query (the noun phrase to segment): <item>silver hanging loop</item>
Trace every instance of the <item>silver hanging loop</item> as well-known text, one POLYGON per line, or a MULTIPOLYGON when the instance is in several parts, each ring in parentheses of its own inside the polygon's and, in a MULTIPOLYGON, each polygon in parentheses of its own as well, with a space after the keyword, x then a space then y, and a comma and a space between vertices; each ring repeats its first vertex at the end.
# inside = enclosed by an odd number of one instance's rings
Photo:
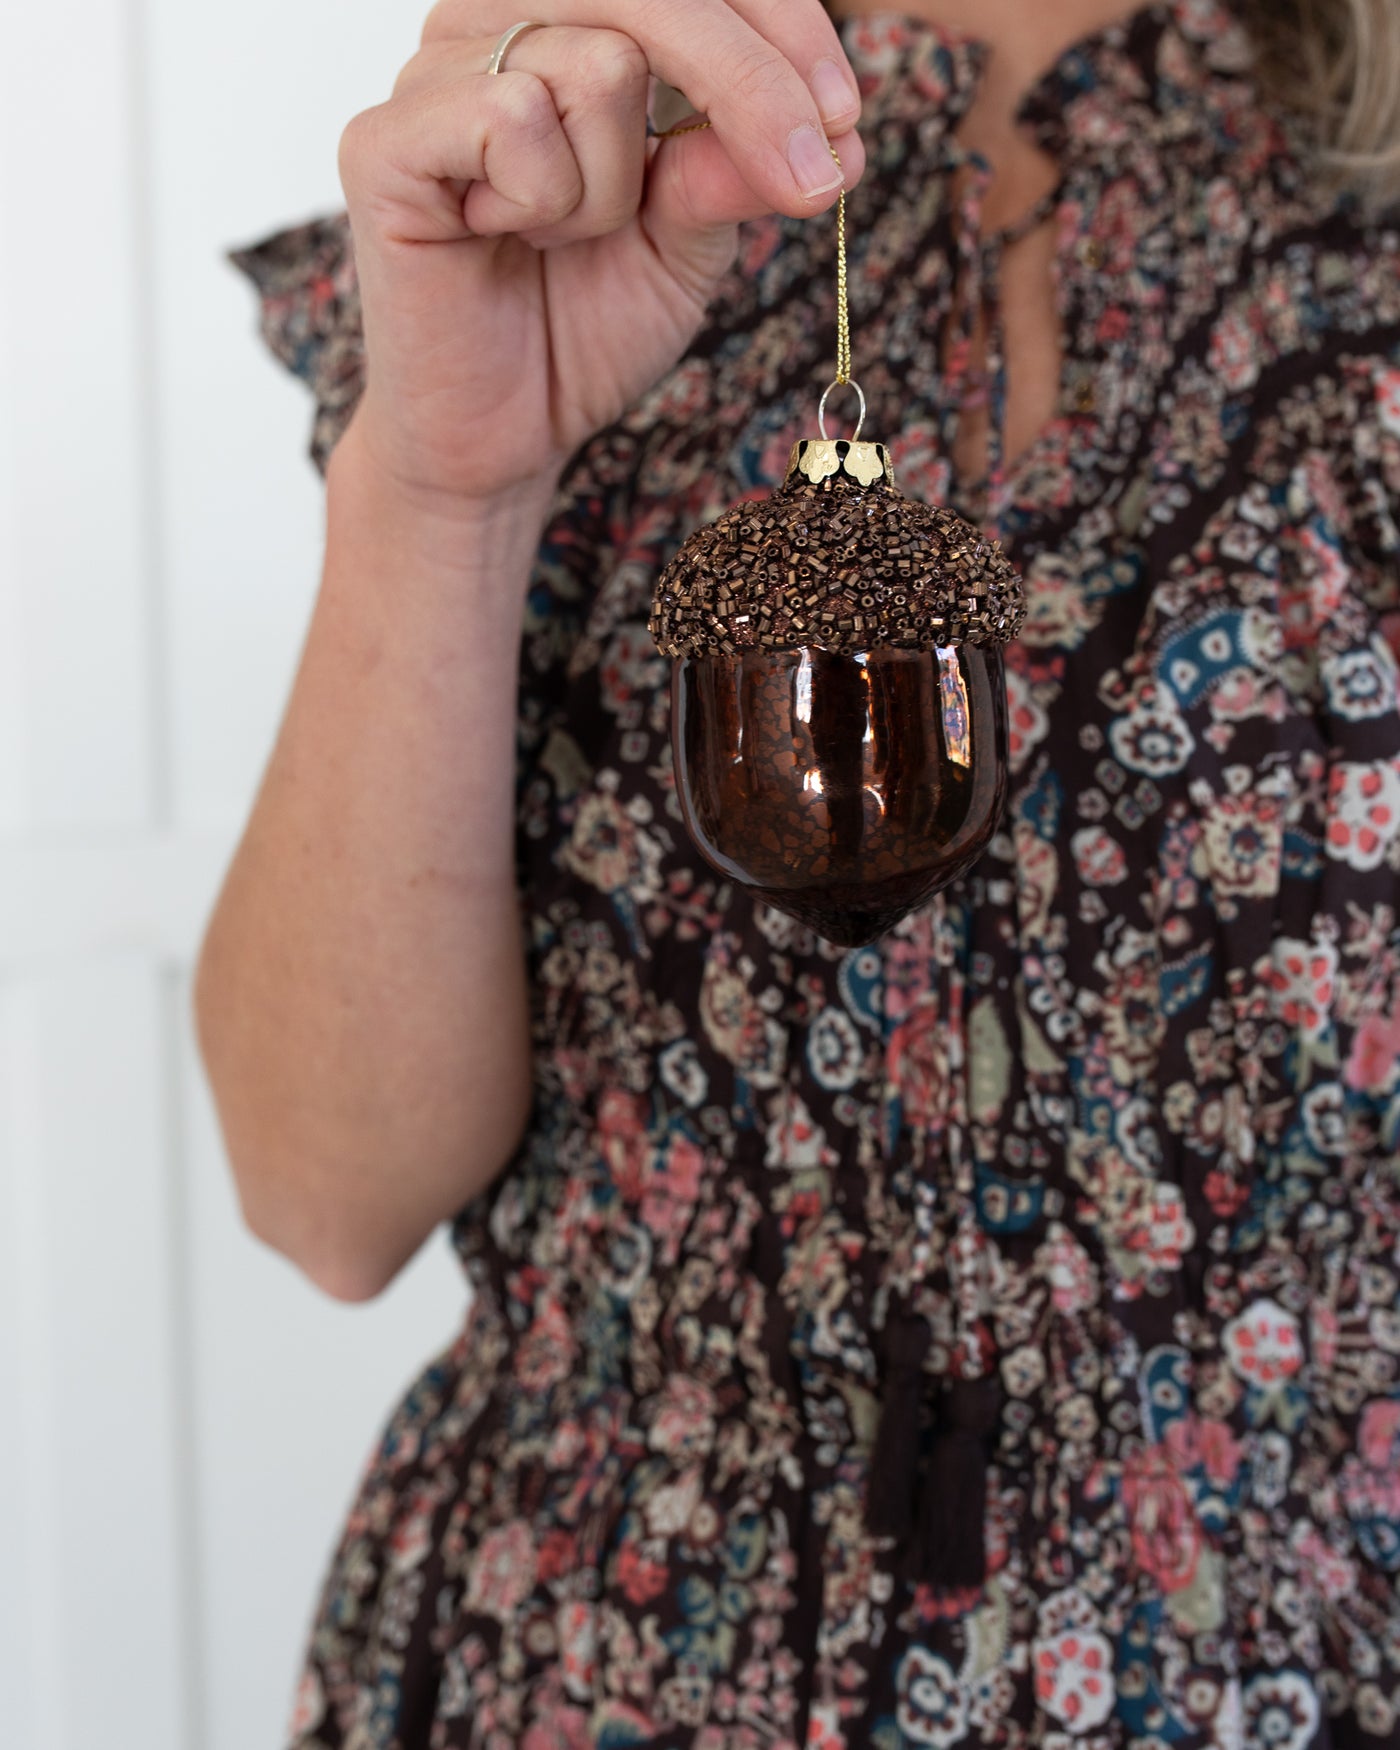
POLYGON ((854 443, 858 440, 866 415, 866 405, 865 398, 858 382, 853 378, 842 379, 838 377, 831 382, 824 391, 819 402, 818 421, 820 432, 823 439, 829 439, 830 435, 827 431, 825 421, 825 412, 828 398, 833 389, 840 387, 848 387, 854 390, 859 400, 859 415, 850 441, 854 443))

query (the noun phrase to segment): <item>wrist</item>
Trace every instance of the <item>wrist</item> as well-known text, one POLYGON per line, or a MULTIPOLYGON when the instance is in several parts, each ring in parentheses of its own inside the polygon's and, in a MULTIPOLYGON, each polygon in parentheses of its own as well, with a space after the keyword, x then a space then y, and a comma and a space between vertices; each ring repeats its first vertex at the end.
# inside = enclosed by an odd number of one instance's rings
POLYGON ((528 573, 538 548, 557 483, 557 475, 540 476, 483 496, 458 495, 402 480, 381 463, 361 421, 353 417, 330 455, 326 468, 327 518, 331 531, 392 550, 398 567, 408 563, 438 572, 471 576, 528 573))

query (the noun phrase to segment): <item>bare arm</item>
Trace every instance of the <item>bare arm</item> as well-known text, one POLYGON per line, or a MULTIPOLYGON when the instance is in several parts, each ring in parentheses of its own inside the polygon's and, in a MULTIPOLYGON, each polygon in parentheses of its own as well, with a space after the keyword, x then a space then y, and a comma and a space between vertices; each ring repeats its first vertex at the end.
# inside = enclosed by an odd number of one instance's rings
POLYGON ((203 944, 194 991, 199 1038, 247 1223, 336 1298, 358 1300, 377 1294, 431 1231, 497 1174, 521 1134, 530 1096, 527 1000, 513 857, 514 726, 522 602, 548 496, 536 489, 490 507, 417 507, 375 470, 353 422, 332 456, 327 475, 327 540, 323 583, 277 743, 203 944))

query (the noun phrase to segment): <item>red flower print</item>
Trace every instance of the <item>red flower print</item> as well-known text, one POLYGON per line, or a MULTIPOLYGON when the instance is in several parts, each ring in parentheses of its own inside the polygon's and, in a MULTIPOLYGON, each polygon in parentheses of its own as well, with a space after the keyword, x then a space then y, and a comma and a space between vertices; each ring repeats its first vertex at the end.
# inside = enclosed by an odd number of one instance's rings
POLYGON ((595 1607, 583 1600, 574 1598, 561 1606, 558 1615, 558 1629, 563 1662, 564 1683, 569 1693, 581 1699, 587 1699, 592 1695, 597 1667, 597 1620, 595 1607))
POLYGON ((1075 1732, 1083 1732, 1103 1723, 1111 1711, 1115 1692, 1111 1646, 1101 1634, 1073 1630, 1036 1646, 1036 1697, 1045 1709, 1075 1732))
POLYGON ((643 1555, 635 1542, 623 1542, 618 1551, 616 1572, 618 1581, 627 1599, 633 1604, 643 1605, 660 1596, 665 1591, 668 1580, 668 1571, 665 1565, 643 1555))
POLYGON ((587 1713, 581 1708, 569 1706, 556 1706, 551 1708, 547 1716, 533 1723, 525 1732, 520 1742, 520 1750, 586 1750, 593 1741, 587 1713))
POLYGON ((322 1721, 325 1715, 325 1696, 319 1674, 312 1668, 306 1668, 298 1681, 289 1728, 294 1736, 311 1733, 322 1721))
POLYGON ((1337 969, 1337 951, 1330 944, 1307 942, 1297 938, 1279 937, 1274 945, 1272 966, 1266 974, 1266 982, 1274 993, 1274 1011, 1288 1026, 1297 1027, 1305 1036, 1318 1037, 1327 1024, 1337 969))
POLYGON ((534 1582, 535 1568, 533 1540, 529 1526, 522 1520, 516 1520, 486 1534, 472 1562, 466 1600, 468 1608, 504 1620, 508 1619, 528 1594, 534 1582))
POLYGON ((1010 765, 1013 772, 1020 770, 1047 733, 1048 719, 1044 710, 1032 695, 1029 685, 1014 665, 1008 664, 1006 678, 1008 702, 1009 752, 1010 765))
POLYGON ((1267 1389, 1283 1382, 1297 1373, 1304 1362, 1297 1318, 1269 1299, 1260 1299, 1224 1327, 1223 1346, 1234 1371, 1251 1386, 1267 1389))
POLYGON ((1337 762, 1332 768, 1330 777, 1327 846, 1328 854, 1360 870, 1378 869, 1400 830, 1400 761, 1389 759, 1375 762, 1337 762))
POLYGON ((1173 1461, 1183 1473, 1202 1466, 1210 1483, 1217 1488, 1229 1487, 1237 1475, 1243 1448, 1227 1424, 1218 1420, 1203 1418, 1191 1413, 1172 1423, 1167 1429, 1164 1443, 1173 1461))
POLYGON ((704 1152, 686 1136, 675 1136, 668 1143, 666 1153, 648 1180, 640 1211, 642 1222, 659 1244, 664 1260, 673 1261, 699 1196, 705 1162, 704 1152))
POLYGON ((647 1129, 648 1107, 641 1097, 619 1088, 608 1088, 599 1102, 597 1122, 600 1152, 608 1167, 612 1181, 625 1203, 635 1203, 641 1198, 651 1171, 651 1145, 647 1129))
POLYGON ((649 1443, 653 1450, 675 1457, 709 1451, 714 1439, 714 1398, 710 1388, 698 1380, 681 1375, 671 1375, 651 1426, 649 1443))
POLYGON ((1400 369, 1386 369, 1378 374, 1376 382, 1377 405, 1381 423, 1386 430, 1400 436, 1400 369))
POLYGON ((809 1718, 804 1750, 846 1750, 846 1740, 840 1729, 838 1711, 834 1705, 830 1706, 819 1703, 814 1705, 809 1718))
POLYGON ((1127 861, 1121 845, 1101 827, 1095 826, 1082 829, 1073 836, 1071 847, 1079 877, 1088 886, 1114 886, 1125 879, 1128 872, 1127 861))
POLYGON ((1166 1592, 1178 1592, 1190 1584, 1196 1572, 1205 1538, 1195 1516, 1187 1487, 1163 1446, 1152 1446, 1134 1453, 1125 1463, 1122 1482, 1123 1499, 1130 1523, 1133 1557, 1138 1567, 1166 1592))
POLYGON ((559 1579, 578 1565, 578 1538, 576 1532, 563 1527, 554 1527, 541 1537, 537 1558, 537 1575, 542 1582, 559 1579))
POLYGON ((1250 1195, 1248 1187, 1218 1168, 1213 1168, 1206 1175, 1203 1186, 1203 1193, 1212 1211, 1223 1219, 1230 1219, 1247 1203, 1250 1195))
POLYGON ((544 1393, 568 1376, 573 1364, 576 1345, 572 1328, 565 1311, 555 1298, 537 1304, 538 1310, 516 1353, 515 1368, 516 1377, 524 1388, 532 1393, 544 1393))
POLYGON ((1231 311, 1217 324, 1211 339, 1209 361, 1211 370, 1233 394, 1247 388, 1257 379, 1259 367, 1258 337, 1248 319, 1237 311, 1231 311))
POLYGON ((917 1128, 928 1128, 942 1115, 946 1081, 946 1060, 937 1007, 932 1003, 919 1005, 891 1034, 888 1049, 889 1073, 901 1095, 906 1123, 917 1128))
POLYGON ((1364 1464, 1377 1471, 1390 1472, 1400 1471, 1400 1399, 1382 1399, 1369 1402, 1361 1416, 1358 1440, 1358 1450, 1364 1464))
POLYGON ((1058 1313, 1071 1316, 1082 1312, 1094 1304, 1097 1294, 1097 1270, 1089 1255, 1067 1227, 1057 1222, 1051 1229, 1041 1250, 1039 1260, 1051 1289, 1052 1301, 1058 1313))
POLYGON ((1357 1029, 1344 1075, 1346 1085, 1354 1090, 1381 1093, 1387 1091, 1400 1066, 1400 1009, 1389 1018, 1370 1014, 1357 1029))

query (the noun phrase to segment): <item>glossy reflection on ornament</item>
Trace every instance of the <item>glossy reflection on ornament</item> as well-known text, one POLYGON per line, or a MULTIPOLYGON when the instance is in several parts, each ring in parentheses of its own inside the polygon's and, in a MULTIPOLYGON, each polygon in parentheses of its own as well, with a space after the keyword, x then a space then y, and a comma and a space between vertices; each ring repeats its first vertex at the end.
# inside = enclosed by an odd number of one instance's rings
POLYGON ((1005 794, 1005 712, 1001 653, 968 645, 920 651, 889 649, 843 655, 808 647, 787 651, 750 650, 734 656, 683 658, 672 677, 677 784, 687 829, 715 867, 837 944, 855 945, 874 939, 977 859, 995 828, 1005 794))

